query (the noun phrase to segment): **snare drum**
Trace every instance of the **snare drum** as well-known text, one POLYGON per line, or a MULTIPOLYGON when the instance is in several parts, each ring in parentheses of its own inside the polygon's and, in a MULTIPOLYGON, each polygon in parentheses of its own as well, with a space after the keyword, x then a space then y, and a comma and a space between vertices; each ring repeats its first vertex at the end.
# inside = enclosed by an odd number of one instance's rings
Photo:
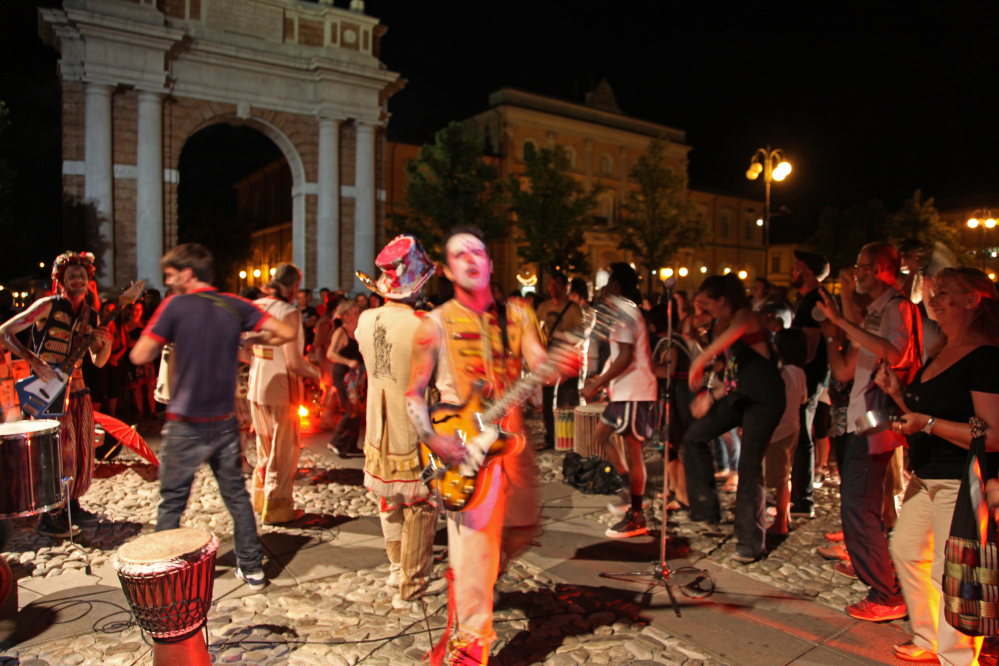
POLYGON ((54 420, 34 420, 0 424, 0 520, 36 515, 57 508, 65 502, 62 480, 61 424, 54 420))
POLYGON ((123 545, 112 559, 112 564, 120 579, 125 596, 131 607, 137 623, 159 643, 175 643, 183 641, 195 634, 204 626, 212 601, 216 555, 220 542, 212 533, 199 529, 181 528, 146 535, 123 545))

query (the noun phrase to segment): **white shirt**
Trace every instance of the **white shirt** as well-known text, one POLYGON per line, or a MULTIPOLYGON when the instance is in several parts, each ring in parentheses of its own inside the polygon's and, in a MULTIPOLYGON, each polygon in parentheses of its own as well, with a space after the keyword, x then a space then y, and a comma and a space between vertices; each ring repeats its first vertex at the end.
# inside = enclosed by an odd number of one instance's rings
MULTIPOLYGON (((298 393, 298 379, 288 368, 283 345, 276 346, 266 345, 254 345, 252 351, 253 355, 250 366, 248 399, 252 402, 262 405, 288 406, 297 401, 298 393)), ((253 302, 257 307, 276 319, 282 321, 290 314, 299 311, 294 306, 276 298, 266 297, 253 302)), ((304 348, 304 329, 299 326, 295 348, 301 352, 304 348)))
POLYGON ((781 419, 771 438, 771 442, 783 439, 791 435, 800 428, 800 407, 807 402, 807 393, 806 378, 803 370, 796 366, 785 366, 780 369, 784 381, 786 394, 786 407, 781 419))
POLYGON ((611 401, 616 402, 649 401, 657 400, 657 381, 652 371, 651 350, 645 321, 635 304, 622 298, 619 302, 621 309, 621 316, 610 334, 610 356, 605 367, 604 372, 611 366, 621 353, 621 344, 631 344, 633 349, 631 362, 624 372, 609 383, 608 392, 611 401))

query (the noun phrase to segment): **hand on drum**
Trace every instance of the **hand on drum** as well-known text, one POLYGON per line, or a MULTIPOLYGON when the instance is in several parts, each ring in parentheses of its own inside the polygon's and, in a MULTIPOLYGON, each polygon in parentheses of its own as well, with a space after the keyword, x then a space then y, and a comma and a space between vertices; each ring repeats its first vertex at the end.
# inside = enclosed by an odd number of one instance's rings
POLYGON ((603 386, 599 376, 595 376, 586 381, 581 391, 582 398, 590 402, 603 386))

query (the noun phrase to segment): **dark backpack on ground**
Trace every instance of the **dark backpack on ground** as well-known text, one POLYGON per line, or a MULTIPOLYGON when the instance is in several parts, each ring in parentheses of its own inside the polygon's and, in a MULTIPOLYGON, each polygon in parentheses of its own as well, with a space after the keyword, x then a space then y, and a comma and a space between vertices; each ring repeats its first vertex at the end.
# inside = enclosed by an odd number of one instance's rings
POLYGON ((584 458, 575 452, 568 452, 563 461, 563 482, 586 494, 601 494, 610 495, 618 493, 622 486, 621 478, 611 464, 596 455, 584 458))

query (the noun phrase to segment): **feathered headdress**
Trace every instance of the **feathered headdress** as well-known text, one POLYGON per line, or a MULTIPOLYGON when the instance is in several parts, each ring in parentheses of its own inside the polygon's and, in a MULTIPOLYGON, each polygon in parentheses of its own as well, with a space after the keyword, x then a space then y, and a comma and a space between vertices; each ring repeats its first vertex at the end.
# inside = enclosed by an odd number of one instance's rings
POLYGON ((87 270, 88 278, 92 280, 95 274, 95 258, 94 254, 87 252, 76 252, 68 251, 58 256, 54 261, 51 275, 54 287, 62 288, 62 278, 66 268, 72 265, 78 265, 82 266, 87 270))

